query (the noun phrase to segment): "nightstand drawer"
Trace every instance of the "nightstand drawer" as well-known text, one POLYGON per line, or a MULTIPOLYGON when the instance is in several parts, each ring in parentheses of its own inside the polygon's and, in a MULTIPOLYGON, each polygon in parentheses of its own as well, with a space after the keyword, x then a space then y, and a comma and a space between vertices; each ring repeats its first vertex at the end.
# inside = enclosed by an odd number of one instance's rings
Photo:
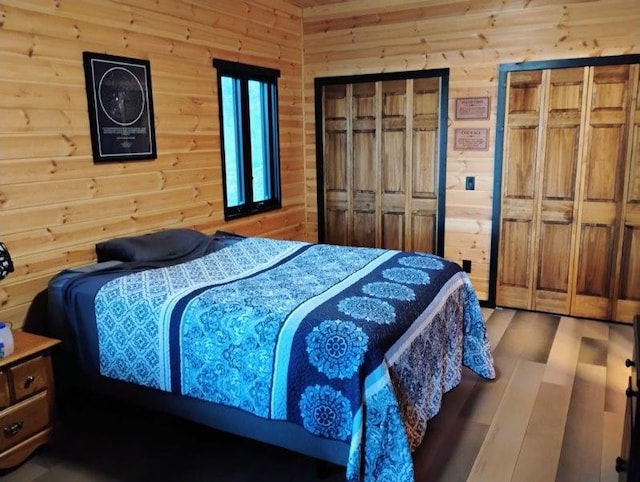
POLYGON ((5 372, 0 372, 0 410, 2 410, 9 406, 11 402, 8 378, 5 372))
POLYGON ((47 399, 47 392, 44 391, 31 398, 15 405, 5 410, 0 413, 0 452, 4 451, 42 430, 48 426, 50 422, 49 417, 49 409, 47 399))
POLYGON ((16 401, 19 401, 47 387, 47 373, 45 360, 42 355, 37 357, 13 366, 9 370, 10 378, 12 382, 16 401))
POLYGON ((52 422, 55 391, 51 360, 51 349, 60 342, 54 339, 18 330, 13 330, 14 348, 13 353, 0 359, 0 472, 20 464, 34 452, 37 448, 50 441, 52 432, 52 422))

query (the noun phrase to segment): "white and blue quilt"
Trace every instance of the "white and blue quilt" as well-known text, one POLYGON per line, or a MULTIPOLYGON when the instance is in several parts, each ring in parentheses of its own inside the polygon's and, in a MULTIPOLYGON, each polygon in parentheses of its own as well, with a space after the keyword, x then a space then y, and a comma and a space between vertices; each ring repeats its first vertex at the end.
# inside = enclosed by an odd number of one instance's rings
POLYGON ((141 271, 113 279, 98 291, 95 302, 100 372, 104 376, 235 407, 265 418, 295 422, 317 436, 345 441, 351 445, 346 477, 351 481, 414 481, 411 452, 423 438, 427 421, 439 411, 442 394, 460 383, 462 363, 484 378, 495 378, 493 362, 477 298, 464 272, 455 264, 433 255, 368 248, 357 248, 258 238, 248 238, 221 250, 183 264, 141 271))

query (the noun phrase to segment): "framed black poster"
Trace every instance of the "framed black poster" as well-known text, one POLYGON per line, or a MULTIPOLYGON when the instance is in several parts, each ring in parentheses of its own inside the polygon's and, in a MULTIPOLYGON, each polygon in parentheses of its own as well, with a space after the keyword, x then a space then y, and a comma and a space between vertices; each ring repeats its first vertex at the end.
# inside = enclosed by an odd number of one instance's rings
POLYGON ((83 58, 88 104, 93 156, 94 162, 151 159, 157 158, 157 154, 149 61, 88 52, 83 52, 83 58))

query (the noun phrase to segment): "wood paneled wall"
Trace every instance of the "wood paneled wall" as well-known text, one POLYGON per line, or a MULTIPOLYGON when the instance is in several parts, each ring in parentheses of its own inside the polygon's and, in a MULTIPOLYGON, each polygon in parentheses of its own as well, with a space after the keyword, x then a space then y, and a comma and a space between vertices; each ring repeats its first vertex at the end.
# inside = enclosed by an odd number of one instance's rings
POLYGON ((175 227, 192 227, 208 233, 221 229, 253 235, 303 239, 305 226, 305 184, 303 153, 303 107, 301 10, 278 0, 24 0, 0 0, 0 239, 8 245, 17 270, 0 283, 0 319, 19 327, 33 321, 32 302, 57 271, 93 261, 95 243, 109 238, 175 227), (212 57, 281 69, 279 92, 283 209, 264 215, 227 223, 223 222, 220 145, 216 77, 212 57), (150 60, 159 158, 153 161, 94 163, 92 157, 82 59, 83 50, 150 60))
POLYGON ((445 256, 459 262, 464 258, 472 261, 471 279, 481 300, 488 296, 495 141, 498 67, 501 63, 640 53, 640 4, 636 0, 354 0, 337 4, 305 8, 303 14, 305 96, 305 144, 308 234, 317 229, 317 215, 315 169, 314 78, 319 77, 440 68, 450 68, 450 89, 445 238, 445 256), (490 145, 487 151, 462 151, 454 149, 454 128, 490 127, 490 145), (487 97, 491 97, 491 114, 489 120, 455 120, 455 99, 462 97, 487 97), (476 176, 475 191, 465 191, 465 176, 476 176))
POLYGON ((112 237, 154 231, 169 227, 193 227, 209 233, 221 228, 246 234, 317 240, 316 170, 313 81, 314 77, 450 67, 450 104, 445 255, 455 260, 472 259, 471 278, 482 299, 488 291, 497 71, 499 63, 640 52, 640 9, 636 0, 423 0, 419 1, 359 0, 301 9, 279 0, 0 0, 0 239, 9 246, 17 270, 0 283, 0 318, 20 327, 26 322, 33 301, 57 271, 94 260, 94 243, 112 237), (280 69, 280 119, 283 210, 226 224, 223 219, 217 96, 212 58, 222 58, 280 69), (150 59, 159 159, 152 161, 94 164, 92 160, 82 62, 83 50, 150 59), (453 149, 453 134, 455 127, 490 127, 490 150, 470 153, 453 149), (453 116, 456 97, 491 96, 491 119, 484 121, 456 121, 453 116), (476 176, 476 191, 464 191, 464 176, 476 176))

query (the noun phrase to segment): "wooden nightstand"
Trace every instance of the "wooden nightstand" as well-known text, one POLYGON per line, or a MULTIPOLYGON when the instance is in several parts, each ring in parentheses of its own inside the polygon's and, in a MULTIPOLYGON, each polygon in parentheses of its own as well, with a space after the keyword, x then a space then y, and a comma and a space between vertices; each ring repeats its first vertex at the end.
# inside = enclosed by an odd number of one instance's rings
POLYGON ((54 397, 54 383, 50 352, 52 347, 60 342, 57 340, 17 330, 13 332, 15 349, 11 355, 0 359, 0 469, 6 469, 22 463, 37 448, 50 440, 52 429, 54 397))

